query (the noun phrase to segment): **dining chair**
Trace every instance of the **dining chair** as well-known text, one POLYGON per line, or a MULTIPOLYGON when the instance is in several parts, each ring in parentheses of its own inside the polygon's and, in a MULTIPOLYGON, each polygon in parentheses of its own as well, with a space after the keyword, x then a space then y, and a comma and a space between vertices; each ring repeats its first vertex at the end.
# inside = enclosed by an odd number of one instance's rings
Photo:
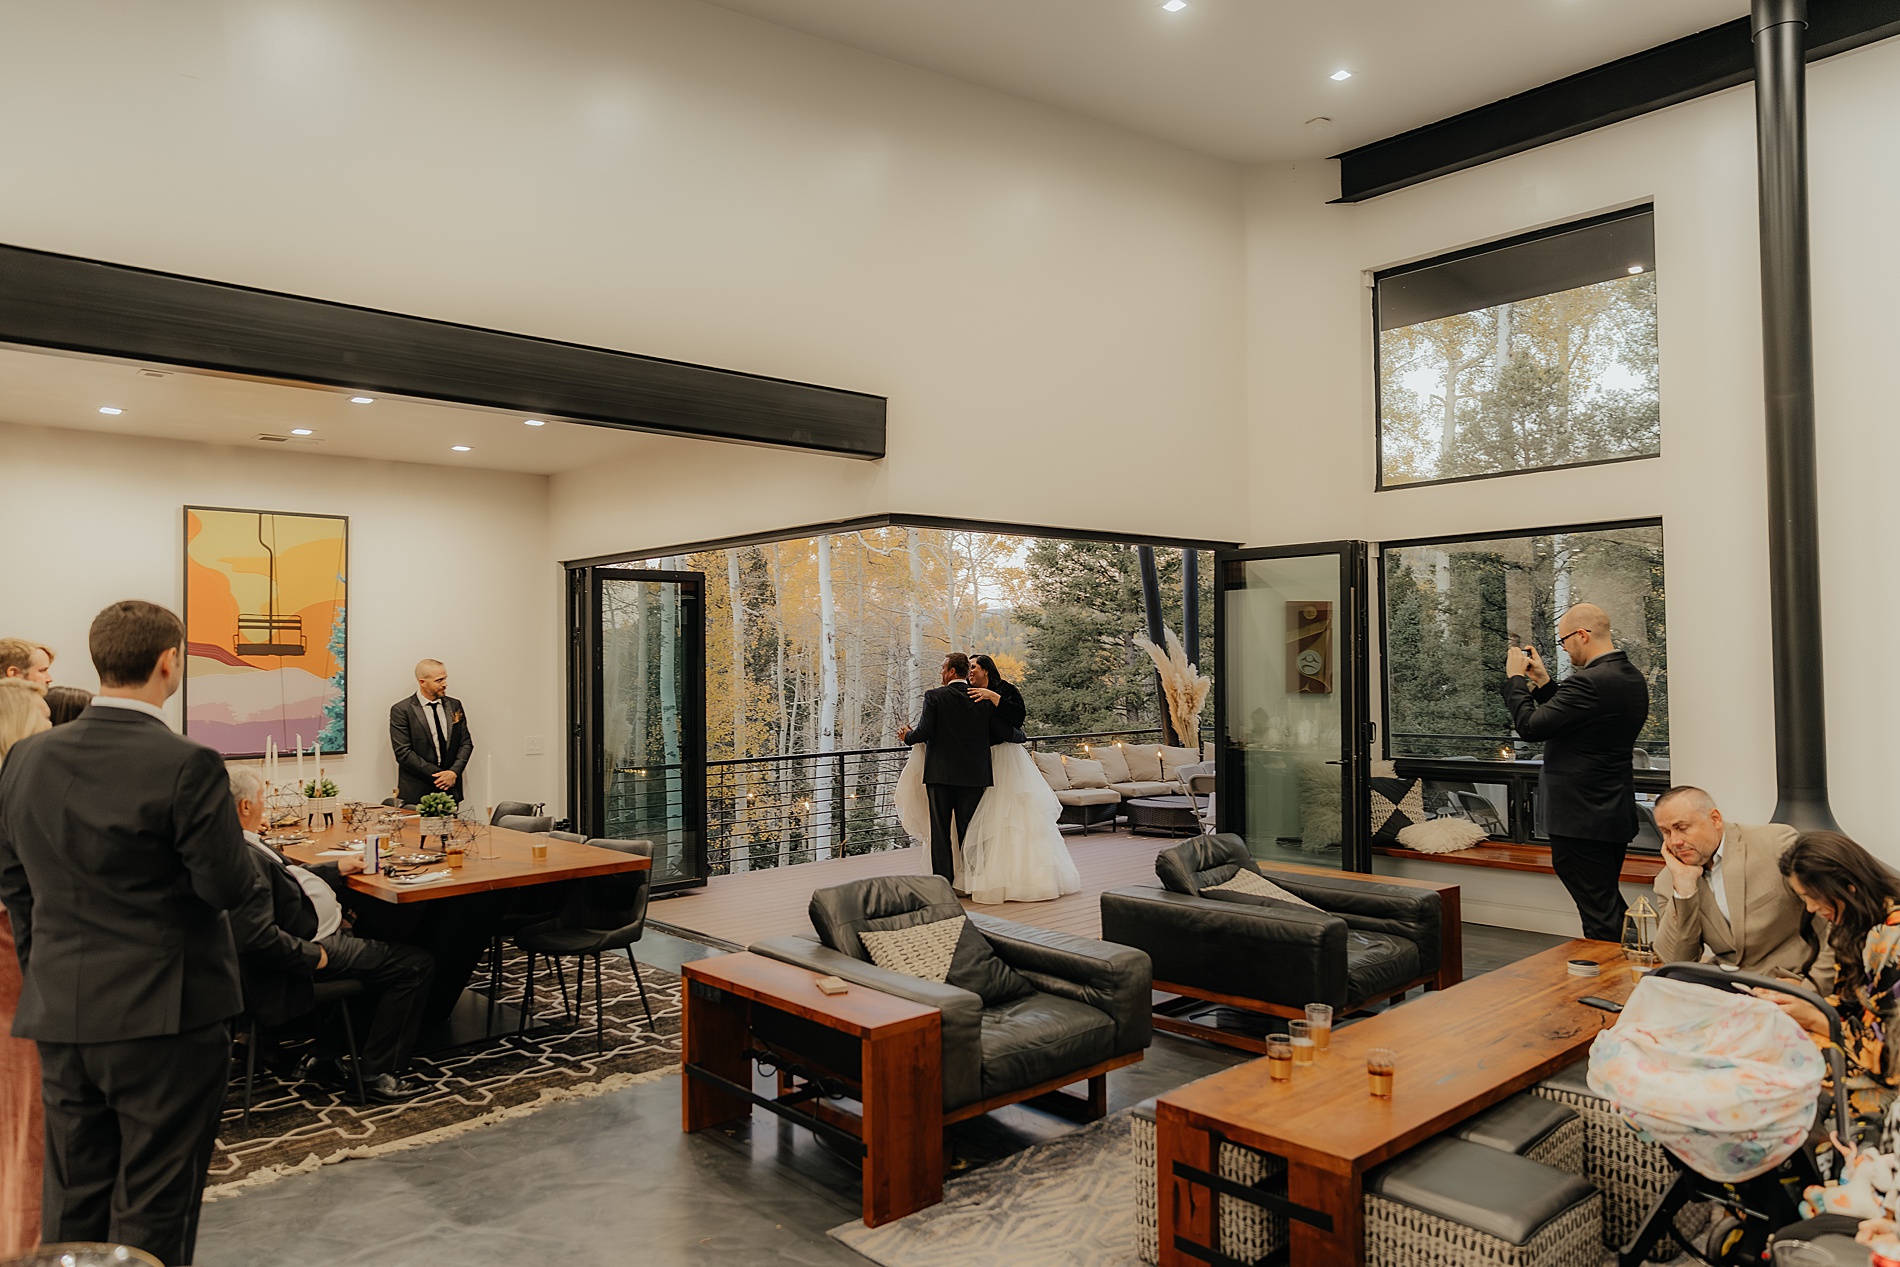
MULTIPOLYGON (((648 996, 632 947, 643 936, 650 895, 649 870, 593 877, 572 886, 556 918, 518 932, 513 940, 529 955, 522 997, 521 1022, 524 1029, 534 1014, 535 957, 543 955, 553 961, 562 993, 563 1015, 569 1015, 565 977, 560 965, 565 956, 579 959, 572 1015, 577 1025, 584 1009, 585 965, 592 960, 596 998, 596 1051, 604 1050, 604 997, 601 974, 602 955, 624 950, 634 975, 649 1028, 655 1026, 648 996)), ((592 838, 585 844, 651 858, 653 842, 592 838)))

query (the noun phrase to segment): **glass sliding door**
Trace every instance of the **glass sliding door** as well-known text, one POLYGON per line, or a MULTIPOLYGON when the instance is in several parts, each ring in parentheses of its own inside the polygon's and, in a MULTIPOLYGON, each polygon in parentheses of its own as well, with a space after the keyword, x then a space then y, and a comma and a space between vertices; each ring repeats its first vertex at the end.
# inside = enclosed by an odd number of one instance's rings
POLYGON ((1369 842, 1364 828, 1367 771, 1366 546, 1359 541, 1223 552, 1217 554, 1216 627, 1219 642, 1217 714, 1219 757, 1217 816, 1220 830, 1241 835, 1257 859, 1369 870, 1369 842))
POLYGON ((576 666, 585 668, 575 739, 578 817, 590 835, 653 842, 653 886, 659 892, 706 883, 703 574, 600 567, 574 570, 573 598, 580 617, 576 631, 576 666))

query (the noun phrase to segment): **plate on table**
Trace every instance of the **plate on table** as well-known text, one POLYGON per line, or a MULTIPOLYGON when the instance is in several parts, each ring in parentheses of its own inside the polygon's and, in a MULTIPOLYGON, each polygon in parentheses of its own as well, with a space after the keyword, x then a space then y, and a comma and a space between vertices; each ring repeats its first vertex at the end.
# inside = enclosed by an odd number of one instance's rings
POLYGON ((406 853, 389 856, 385 860, 385 865, 400 868, 409 868, 422 867, 443 862, 446 855, 439 853, 406 853))

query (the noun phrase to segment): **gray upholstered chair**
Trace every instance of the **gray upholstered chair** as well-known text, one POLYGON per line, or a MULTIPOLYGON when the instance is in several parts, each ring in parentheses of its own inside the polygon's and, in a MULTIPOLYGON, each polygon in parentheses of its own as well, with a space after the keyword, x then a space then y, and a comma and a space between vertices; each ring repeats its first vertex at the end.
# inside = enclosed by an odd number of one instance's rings
POLYGON ((554 821, 552 816, 507 815, 496 817, 492 825, 501 829, 534 834, 545 834, 551 831, 554 821))
POLYGON ((490 821, 491 825, 501 825, 501 821, 504 817, 537 816, 542 808, 539 804, 513 801, 501 801, 493 808, 490 821))
POLYGON ((543 833, 551 838, 573 843, 588 843, 588 839, 584 834, 557 830, 549 830, 543 833))
POLYGON ((937 876, 889 876, 815 891, 809 909, 816 935, 772 938, 751 945, 750 950, 940 1009, 942 1016, 942 1073, 946 1124, 1087 1080, 1087 1115, 1099 1118, 1106 1110, 1106 1073, 1114 1068, 1141 1060, 1151 1038, 1149 958, 1140 950, 971 913, 967 916, 1001 961, 1031 986, 1027 995, 989 1005, 976 992, 888 970, 873 963, 859 936, 861 932, 898 929, 966 915, 947 880, 937 876))
POLYGON ((1198 836, 1159 853, 1155 867, 1164 887, 1139 886, 1112 890, 1101 896, 1103 937, 1147 952, 1154 963, 1154 989, 1180 996, 1156 1007, 1155 1026, 1251 1050, 1263 1050, 1262 1039, 1198 1022, 1188 1016, 1207 1001, 1269 1014, 1299 1017, 1308 1003, 1329 1003, 1339 1016, 1422 985, 1431 988, 1458 979, 1460 966, 1444 963, 1438 893, 1344 873, 1318 874, 1261 868, 1238 835, 1198 836), (1311 906, 1233 890, 1214 891, 1244 870, 1263 877, 1311 906))

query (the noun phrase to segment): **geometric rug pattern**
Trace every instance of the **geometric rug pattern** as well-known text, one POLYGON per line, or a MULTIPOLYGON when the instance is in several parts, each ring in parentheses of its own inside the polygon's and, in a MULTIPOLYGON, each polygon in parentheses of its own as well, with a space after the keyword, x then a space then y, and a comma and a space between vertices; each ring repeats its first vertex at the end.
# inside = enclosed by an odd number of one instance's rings
MULTIPOLYGON (((570 1098, 600 1093, 676 1071, 680 1058, 680 979, 643 962, 640 971, 656 1023, 649 1027, 631 969, 623 955, 602 957, 602 984, 606 1002, 604 1048, 596 1053, 593 976, 589 969, 584 1012, 577 1026, 563 1023, 561 990, 546 958, 538 958, 535 983, 537 1022, 550 1028, 523 1040, 501 1035, 482 1045, 415 1057, 409 1075, 430 1084, 433 1090, 405 1103, 356 1105, 350 1091, 280 1078, 258 1067, 250 1126, 242 1123, 242 1063, 236 1060, 207 1181, 212 1196, 337 1161, 426 1144, 570 1098)), ((512 949, 504 958, 502 1002, 517 1003, 525 977, 526 954, 512 949)), ((574 990, 574 959, 564 961, 568 991, 574 990)), ((486 970, 478 970, 472 984, 486 989, 486 970)))

